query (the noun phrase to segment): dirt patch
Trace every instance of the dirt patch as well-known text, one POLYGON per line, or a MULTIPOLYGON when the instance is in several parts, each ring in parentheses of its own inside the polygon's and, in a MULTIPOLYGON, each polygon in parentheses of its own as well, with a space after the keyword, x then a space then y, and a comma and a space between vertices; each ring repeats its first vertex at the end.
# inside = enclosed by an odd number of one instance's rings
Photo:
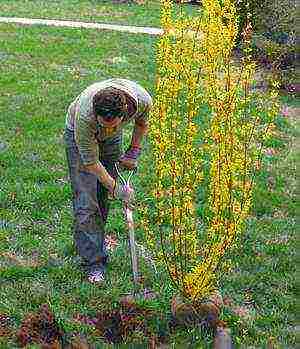
MULTIPOLYGON (((74 320, 95 328, 97 335, 103 339, 103 341, 109 344, 116 345, 123 343, 148 343, 149 348, 156 348, 167 345, 171 334, 181 330, 185 330, 190 326, 179 321, 170 314, 165 314, 156 310, 144 307, 137 304, 130 300, 128 300, 124 297, 119 306, 113 309, 100 312, 94 317, 91 317, 79 314, 75 315, 74 320)), ((202 324, 198 323, 198 327, 202 329, 202 324)), ((191 326, 195 327, 195 321, 191 326)))
POLYGON ((112 310, 102 312, 97 314, 96 318, 94 319, 96 328, 98 333, 107 343, 114 344, 118 344, 130 341, 137 341, 140 339, 142 343, 146 339, 150 342, 154 342, 157 344, 167 342, 167 334, 157 333, 154 324, 162 321, 162 314, 160 314, 155 311, 138 305, 133 302, 124 302, 121 302, 119 307, 112 310))
MULTIPOLYGON (((197 316, 192 322, 182 321, 182 317, 178 318, 171 313, 149 307, 144 304, 140 305, 130 298, 122 297, 116 307, 112 309, 107 309, 97 313, 94 317, 81 314, 74 314, 73 321, 92 327, 94 335, 102 341, 111 345, 117 345, 125 343, 147 344, 149 348, 162 348, 168 345, 170 338, 174 333, 185 332, 193 328, 197 328, 200 332, 218 335, 218 329, 226 332, 227 330, 222 321, 217 321, 219 327, 213 328, 212 323, 216 323, 210 317, 211 311, 207 311, 205 316, 197 316)), ((83 348, 91 348, 86 337, 79 333, 66 333, 62 328, 47 304, 43 304, 37 312, 28 313, 22 322, 20 327, 16 332, 11 330, 9 317, 4 314, 0 314, 0 337, 6 337, 16 342, 18 346, 22 348, 36 344, 42 349, 83 348)))
POLYGON ((185 331, 192 328, 197 328, 205 333, 214 332, 216 323, 221 326, 226 325, 221 321, 216 321, 216 316, 212 316, 211 309, 206 309, 205 314, 199 313, 192 315, 189 308, 186 312, 180 306, 180 312, 164 313, 154 309, 139 305, 131 298, 123 297, 116 308, 99 312, 95 317, 91 317, 79 314, 75 315, 74 320, 95 328, 97 335, 101 337, 106 343, 114 345, 124 343, 132 343, 134 342, 143 343, 147 342, 150 348, 157 348, 168 343, 170 336, 179 331, 185 331))
POLYGON ((3 260, 3 264, 8 266, 12 266, 12 265, 21 267, 34 268, 41 267, 42 263, 38 254, 36 253, 32 253, 32 255, 27 257, 19 255, 14 252, 1 252, 0 255, 0 263, 2 258, 3 260))
POLYGON ((61 343, 63 335, 63 331, 59 327, 53 313, 49 309, 48 305, 45 304, 40 307, 39 313, 29 313, 25 318, 22 323, 20 328, 17 333, 17 340, 20 347, 26 347, 27 345, 35 343, 40 345, 42 349, 55 349, 61 348, 61 343))

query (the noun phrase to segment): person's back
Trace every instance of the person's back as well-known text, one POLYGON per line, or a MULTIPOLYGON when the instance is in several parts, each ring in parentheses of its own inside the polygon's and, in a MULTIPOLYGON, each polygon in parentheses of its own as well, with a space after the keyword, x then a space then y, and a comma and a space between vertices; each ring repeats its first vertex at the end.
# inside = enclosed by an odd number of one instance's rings
POLYGON ((93 118, 93 112, 92 108, 94 95, 106 89, 113 88, 124 92, 129 98, 129 114, 129 118, 125 118, 123 124, 131 119, 142 115, 150 110, 152 103, 151 95, 140 85, 135 82, 126 79, 114 78, 95 83, 86 88, 83 92, 76 97, 69 107, 66 119, 66 127, 71 130, 74 130, 74 125, 76 112, 80 114, 82 117, 89 118, 93 118))

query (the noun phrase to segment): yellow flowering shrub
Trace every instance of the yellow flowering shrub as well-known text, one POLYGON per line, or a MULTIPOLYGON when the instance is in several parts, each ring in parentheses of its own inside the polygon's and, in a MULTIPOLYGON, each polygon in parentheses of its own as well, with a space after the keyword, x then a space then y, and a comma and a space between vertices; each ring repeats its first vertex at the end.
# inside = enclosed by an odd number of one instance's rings
MULTIPOLYGON (((273 119, 277 112, 276 94, 272 91, 269 99, 252 90, 252 84, 255 68, 249 52, 240 68, 233 62, 232 53, 237 35, 237 19, 234 0, 203 0, 203 13, 197 17, 190 18, 184 14, 174 19, 172 15, 173 3, 169 0, 162 0, 162 22, 164 33, 159 41, 157 49, 157 77, 155 105, 150 118, 150 136, 154 176, 151 185, 151 193, 152 199, 145 211, 144 229, 147 234, 150 248, 158 250, 157 257, 166 267, 173 282, 183 295, 191 300, 202 299, 210 294, 215 287, 218 268, 227 250, 235 243, 237 234, 241 232, 251 206, 251 195, 254 182, 254 175, 260 161, 263 142, 274 132, 273 119), (200 243, 196 212, 197 192, 202 183, 204 158, 209 159, 209 198, 208 227, 205 238, 206 242, 200 254, 200 243), (206 130, 201 130, 201 114, 200 110, 202 105, 208 105, 211 112, 210 122, 206 130), (200 139, 203 134, 206 134, 206 139, 200 139)), ((246 44, 251 34, 251 26, 245 27, 244 40, 246 44)))

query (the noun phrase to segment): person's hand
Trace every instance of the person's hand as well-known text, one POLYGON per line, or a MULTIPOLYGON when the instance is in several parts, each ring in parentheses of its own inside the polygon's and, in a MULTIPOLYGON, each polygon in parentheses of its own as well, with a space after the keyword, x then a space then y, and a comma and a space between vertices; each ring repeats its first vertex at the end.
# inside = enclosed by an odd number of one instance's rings
POLYGON ((120 183, 116 183, 116 187, 114 191, 114 197, 126 203, 127 204, 132 204, 134 200, 134 192, 133 188, 126 184, 127 185, 121 185, 120 183))
POLYGON ((136 168, 138 164, 138 159, 141 153, 141 148, 137 147, 131 147, 119 158, 119 162, 122 167, 127 169, 132 170, 136 168))

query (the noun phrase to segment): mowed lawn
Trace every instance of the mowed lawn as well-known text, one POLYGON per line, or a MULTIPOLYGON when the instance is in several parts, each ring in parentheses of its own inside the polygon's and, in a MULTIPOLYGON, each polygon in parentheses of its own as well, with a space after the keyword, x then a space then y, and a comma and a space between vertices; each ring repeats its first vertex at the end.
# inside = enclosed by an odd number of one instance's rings
MULTIPOLYGON (((73 98, 87 86, 95 81, 111 77, 123 77, 138 81, 153 93, 155 80, 155 38, 148 36, 86 30, 38 27, 27 27, 0 24, 0 179, 0 314, 5 314, 10 318, 15 329, 19 327, 22 320, 29 311, 36 311, 42 303, 47 303, 66 332, 79 332, 86 335, 91 343, 96 343, 96 348, 105 348, 104 343, 91 326, 79 323, 76 319, 78 314, 93 316, 102 310, 114 307, 121 295, 132 291, 130 262, 126 244, 126 233, 120 203, 113 203, 108 228, 109 233, 117 238, 118 246, 111 254, 111 260, 105 285, 98 287, 85 282, 78 268, 78 262, 72 246, 72 234, 71 195, 68 183, 62 134, 66 110, 73 98)), ((278 134, 264 160, 265 166, 258 181, 253 214, 237 249, 232 250, 230 267, 222 272, 220 286, 225 303, 222 318, 231 328, 233 339, 238 348, 267 348, 272 342, 275 348, 295 348, 294 300, 295 210, 295 162, 300 155, 288 150, 294 147, 293 138, 296 132, 282 116, 276 120, 278 134)), ((167 316, 170 312, 169 304, 172 288, 162 275, 155 277, 151 269, 141 260, 141 269, 148 282, 148 286, 159 294, 158 299, 149 301, 147 306, 164 312, 167 316)), ((138 174, 134 180, 137 194, 137 201, 142 203, 146 198, 147 184, 154 172, 148 159, 149 145, 145 143, 145 149, 138 174)), ((186 348, 193 338, 194 348, 210 347, 211 338, 207 335, 191 331, 181 331, 171 335, 172 348, 186 348)), ((14 339, 0 339, 1 348, 15 348, 14 339)), ((137 238, 140 243, 145 243, 142 231, 137 231, 137 238)))
MULTIPOLYGON (((116 261, 112 256, 113 274, 109 274, 107 284, 102 288, 94 287, 83 281, 73 257, 71 229, 72 225, 70 191, 67 181, 64 147, 62 138, 66 111, 69 103, 87 86, 96 81, 111 77, 124 77, 138 81, 152 92, 154 83, 154 40, 149 36, 128 36, 124 34, 103 32, 42 28, 33 28, 1 25, 1 40, 4 44, 1 48, 1 93, 0 144, 1 178, 0 207, 1 211, 0 256, 1 269, 0 312, 10 314, 18 324, 26 312, 37 307, 42 302, 49 302, 55 313, 64 321, 69 321, 78 310, 85 312, 97 307, 113 303, 119 295, 132 290, 129 257, 122 254, 128 249, 120 247, 116 261)), ((126 246, 126 237, 123 224, 121 206, 112 207, 112 214, 115 218, 111 228, 119 235, 120 243, 126 246)))
MULTIPOLYGON (((54 19, 59 19, 96 22, 103 22, 117 24, 144 26, 160 26, 160 0, 145 0, 142 5, 130 1, 121 3, 114 2, 110 0, 53 0, 49 1, 43 0, 0 0, 0 16, 15 17, 41 18, 54 19)), ((184 6, 175 6, 175 12, 179 14, 181 10, 186 14, 195 15, 201 10, 201 6, 193 6, 185 3, 184 6)))

